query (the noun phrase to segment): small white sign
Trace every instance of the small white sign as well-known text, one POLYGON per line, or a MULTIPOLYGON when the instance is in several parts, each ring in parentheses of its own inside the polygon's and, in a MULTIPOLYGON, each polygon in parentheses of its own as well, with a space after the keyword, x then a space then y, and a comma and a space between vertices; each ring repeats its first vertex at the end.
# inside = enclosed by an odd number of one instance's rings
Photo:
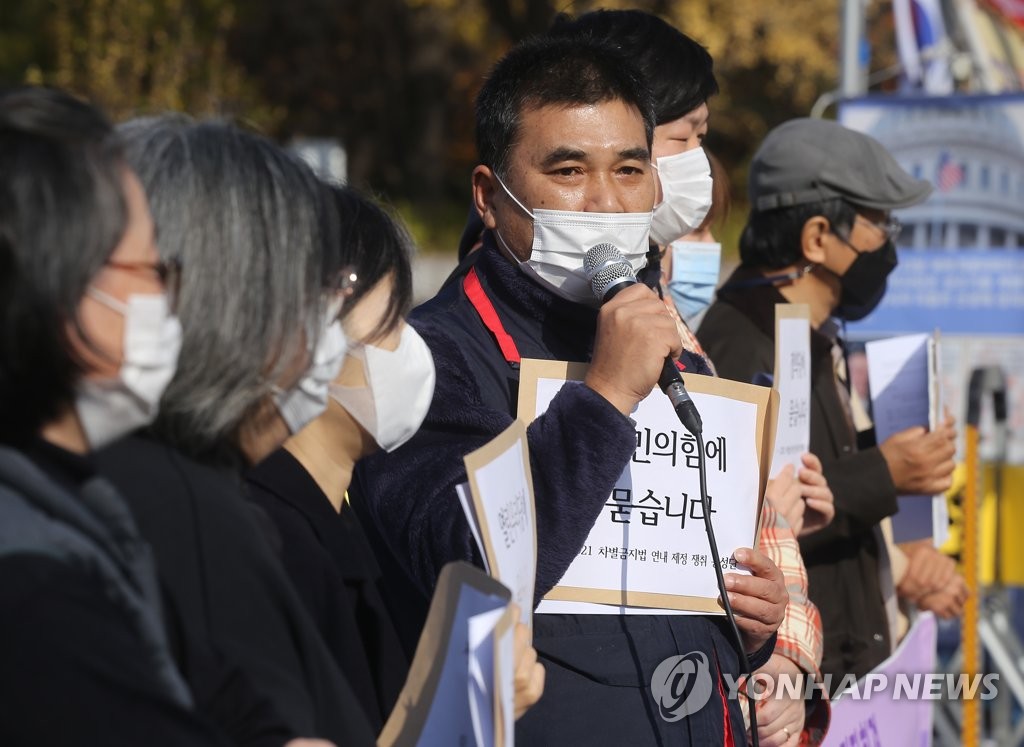
POLYGON ((793 465, 796 475, 802 466, 801 456, 809 451, 810 435, 811 375, 809 307, 802 304, 777 304, 776 309, 776 343, 774 387, 780 394, 779 413, 774 452, 770 474, 773 478, 787 465, 793 465))
POLYGON ((511 590, 513 599, 520 608, 522 623, 532 626, 537 554, 534 499, 527 446, 526 425, 516 420, 510 427, 486 445, 466 456, 465 460, 477 526, 478 540, 482 546, 489 573, 511 590))

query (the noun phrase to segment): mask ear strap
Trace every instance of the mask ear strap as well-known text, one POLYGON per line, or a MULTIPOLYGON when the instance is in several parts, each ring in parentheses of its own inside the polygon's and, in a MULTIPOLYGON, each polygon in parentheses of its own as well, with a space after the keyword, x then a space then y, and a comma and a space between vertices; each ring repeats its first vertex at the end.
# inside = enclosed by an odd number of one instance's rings
POLYGON ((767 285, 773 285, 780 282, 791 282, 799 279, 813 270, 816 265, 809 264, 801 268, 785 273, 781 273, 738 281, 724 285, 720 290, 725 291, 737 290, 752 287, 767 285))
POLYGON ((497 172, 492 171, 495 178, 508 196, 532 219, 534 218, 533 213, 522 204, 507 187, 497 172))
POLYGON ((86 289, 86 294, 90 296, 95 300, 106 306, 112 310, 122 315, 126 315, 128 311, 128 305, 91 285, 86 289))

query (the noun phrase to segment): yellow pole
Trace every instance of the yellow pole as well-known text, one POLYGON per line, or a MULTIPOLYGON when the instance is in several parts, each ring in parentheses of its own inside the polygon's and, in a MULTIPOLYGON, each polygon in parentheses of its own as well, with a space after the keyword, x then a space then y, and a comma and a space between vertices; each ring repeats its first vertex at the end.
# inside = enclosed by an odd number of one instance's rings
MULTIPOLYGON (((977 425, 968 424, 965 429, 966 447, 966 483, 963 501, 963 533, 962 560, 963 574, 971 594, 965 604, 962 621, 962 636, 963 672, 970 677, 978 675, 981 669, 981 649, 978 630, 980 601, 979 546, 979 510, 983 488, 978 452, 979 436, 977 425)), ((961 742, 964 747, 978 747, 981 737, 981 700, 976 698, 963 700, 961 731, 961 742)))

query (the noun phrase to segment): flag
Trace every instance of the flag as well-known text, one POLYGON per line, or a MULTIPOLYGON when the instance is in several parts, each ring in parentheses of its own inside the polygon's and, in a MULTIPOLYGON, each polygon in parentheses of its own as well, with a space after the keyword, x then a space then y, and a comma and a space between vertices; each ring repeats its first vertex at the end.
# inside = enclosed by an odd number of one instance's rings
POLYGON ((1004 18, 1017 25, 1020 29, 1024 29, 1024 0, 987 0, 986 4, 991 7, 1004 18))
POLYGON ((931 95, 945 95, 953 92, 953 82, 948 63, 949 51, 951 47, 942 12, 940 0, 892 0, 899 54, 906 78, 914 86, 920 86, 931 95))
POLYGON ((959 186, 963 183, 965 175, 964 168, 959 164, 953 161, 948 151, 943 151, 939 157, 936 174, 936 186, 940 192, 947 192, 951 191, 959 186))

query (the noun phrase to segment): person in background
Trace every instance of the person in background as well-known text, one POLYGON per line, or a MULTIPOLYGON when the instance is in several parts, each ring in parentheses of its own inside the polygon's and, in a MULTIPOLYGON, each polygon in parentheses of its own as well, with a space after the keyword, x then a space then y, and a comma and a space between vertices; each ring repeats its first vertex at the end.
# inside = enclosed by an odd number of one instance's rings
POLYGON ((108 122, 97 110, 57 90, 19 87, 0 92, 0 327, 0 543, 0 743, 7 745, 226 745, 194 709, 193 695, 174 662, 164 625, 153 559, 120 494, 96 473, 90 453, 152 420, 163 390, 175 372, 181 330, 175 315, 177 263, 173 255, 161 259, 145 194, 108 122))
MULTIPOLYGON (((572 19, 562 15, 552 27, 551 34, 587 36, 610 42, 634 62, 652 90, 656 120, 651 151, 659 193, 652 220, 648 268, 640 274, 648 284, 657 287, 677 326, 683 348, 701 363, 690 372, 715 374, 714 365, 691 330, 691 321, 706 312, 718 280, 721 245, 694 243, 713 241, 708 226, 729 211, 728 181, 723 169, 702 147, 710 127, 708 100, 719 91, 710 54, 697 42, 653 14, 635 10, 597 10, 572 19)), ((798 475, 789 467, 768 483, 758 546, 785 574, 789 599, 773 656, 758 673, 821 679, 822 637, 820 614, 808 597, 808 576, 795 536, 827 525, 833 514, 832 497, 817 459, 809 453, 798 475)), ((773 699, 763 704, 758 723, 759 737, 767 743, 791 744, 803 738, 809 744, 821 743, 827 730, 830 711, 827 700, 819 698, 806 705, 802 700, 773 699)))
POLYGON ((345 339, 337 318, 344 261, 330 194, 309 168, 268 140, 225 123, 197 122, 178 115, 131 121, 120 127, 128 160, 139 174, 160 229, 162 253, 184 259, 179 308, 183 334, 179 368, 162 398, 160 415, 149 430, 110 446, 97 456, 101 472, 120 488, 156 555, 169 611, 179 620, 178 647, 184 654, 205 642, 275 710, 278 722, 262 727, 252 719, 254 703, 232 696, 206 669, 187 668, 189 682, 216 695, 215 712, 239 744, 262 744, 280 735, 320 737, 341 745, 373 745, 376 735, 274 552, 274 525, 245 498, 241 472, 257 463, 324 409, 327 385, 342 363, 345 339))
MULTIPOLYGON (((432 354, 415 330, 404 322, 412 299, 411 241, 398 223, 381 207, 347 187, 333 187, 333 200, 338 209, 349 281, 342 319, 349 349, 340 372, 328 388, 331 396, 326 411, 247 473, 250 498, 264 510, 279 530, 283 563, 320 632, 360 700, 375 730, 380 731, 397 701, 410 665, 382 593, 381 574, 362 524, 345 500, 356 462, 380 449, 393 452, 416 432, 425 418, 434 388, 435 375, 432 354)), ((517 637, 517 716, 538 700, 543 689, 544 671, 528 641, 528 629, 520 625, 517 637)))
MULTIPOLYGON (((669 298, 693 340, 689 343, 699 348, 699 343, 692 331, 697 329, 713 299, 719 280, 721 261, 721 245, 712 232, 713 227, 722 228, 731 208, 730 181, 724 167, 713 153, 704 148, 710 167, 710 172, 713 182, 711 205, 702 222, 692 231, 671 242, 661 250, 660 266, 663 295, 669 298)), ((656 129, 655 154, 660 150, 656 129)))
POLYGON ((930 192, 930 185, 907 175, 877 141, 832 122, 802 119, 790 121, 771 131, 753 159, 748 187, 751 211, 740 245, 742 264, 725 283, 697 333, 723 376, 747 382, 772 374, 776 303, 808 303, 812 312, 810 450, 820 458, 835 499, 836 518, 829 526, 799 539, 810 576, 810 596, 822 613, 825 635, 822 670, 838 678, 851 673, 860 678, 892 653, 891 617, 885 605, 894 588, 879 522, 896 512, 898 493, 940 493, 950 484, 955 433, 951 420, 929 433, 915 428, 892 437, 878 447, 859 449, 851 413, 841 338, 834 320, 860 318, 880 301, 897 258, 892 240, 897 230, 890 211, 922 202, 930 192))

